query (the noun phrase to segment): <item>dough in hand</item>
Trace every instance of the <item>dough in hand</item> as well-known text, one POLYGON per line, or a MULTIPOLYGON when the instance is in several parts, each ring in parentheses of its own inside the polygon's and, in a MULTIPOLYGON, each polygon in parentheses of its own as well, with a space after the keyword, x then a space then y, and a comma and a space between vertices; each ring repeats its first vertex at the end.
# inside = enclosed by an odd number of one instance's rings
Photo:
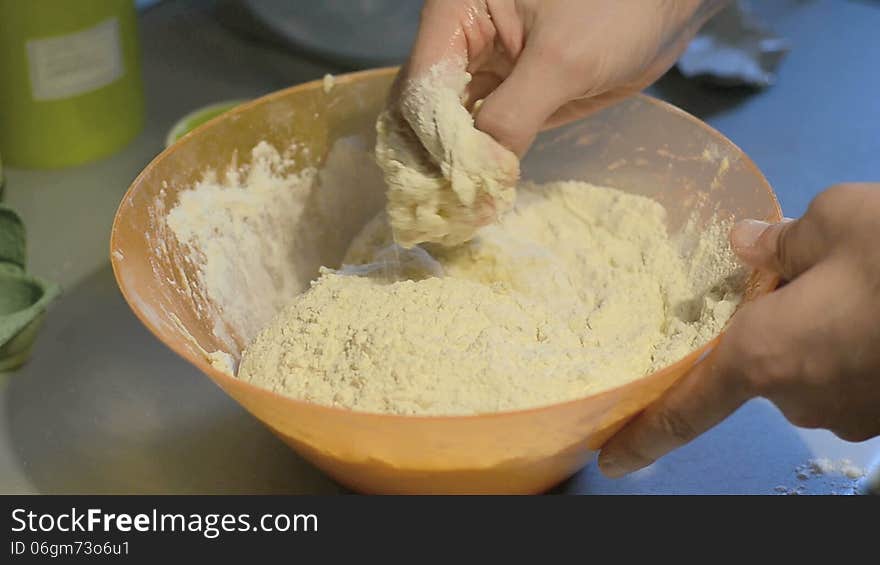
POLYGON ((384 173, 387 186, 387 212, 396 242, 405 249, 426 241, 453 247, 471 239, 480 228, 494 221, 514 204, 515 188, 519 175, 519 161, 516 155, 496 142, 491 136, 475 128, 473 118, 462 104, 461 99, 471 75, 451 63, 435 65, 426 76, 408 81, 403 87, 399 107, 386 109, 377 120, 376 161, 384 173))

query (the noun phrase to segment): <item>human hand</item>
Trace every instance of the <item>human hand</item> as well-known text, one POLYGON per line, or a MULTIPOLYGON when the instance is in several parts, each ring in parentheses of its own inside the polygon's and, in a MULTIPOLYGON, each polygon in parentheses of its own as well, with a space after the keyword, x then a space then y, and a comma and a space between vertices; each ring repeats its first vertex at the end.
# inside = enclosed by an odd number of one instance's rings
POLYGON ((727 417, 749 398, 760 396, 771 400, 794 425, 810 428, 827 428, 845 440, 862 441, 880 433, 880 302, 877 298, 880 287, 880 250, 876 243, 880 228, 880 184, 849 184, 832 187, 816 197, 802 219, 769 225, 749 219, 736 225, 731 236, 732 246, 743 261, 756 268, 777 273, 788 283, 784 287, 740 308, 716 349, 659 400, 623 428, 603 446, 599 459, 599 467, 607 476, 618 477, 648 465, 666 453, 694 439, 727 417))
POLYGON ((519 172, 519 159, 540 129, 568 122, 613 103, 643 88, 670 67, 700 24, 727 0, 645 0, 638 2, 618 2, 611 0, 426 0, 418 33, 410 58, 394 82, 387 106, 377 121, 376 156, 388 186, 386 207, 396 242, 406 248, 424 241, 452 245, 466 241, 512 206, 519 172))
POLYGON ((726 0, 645 0, 638 2, 619 2, 611 0, 426 0, 418 35, 408 62, 400 74, 395 92, 401 93, 400 85, 425 75, 439 62, 455 61, 474 76, 467 88, 465 103, 470 109, 478 100, 484 100, 476 115, 476 127, 519 155, 523 154, 541 129, 556 126, 577 119, 639 91, 662 75, 675 61, 700 26, 724 4, 726 0))

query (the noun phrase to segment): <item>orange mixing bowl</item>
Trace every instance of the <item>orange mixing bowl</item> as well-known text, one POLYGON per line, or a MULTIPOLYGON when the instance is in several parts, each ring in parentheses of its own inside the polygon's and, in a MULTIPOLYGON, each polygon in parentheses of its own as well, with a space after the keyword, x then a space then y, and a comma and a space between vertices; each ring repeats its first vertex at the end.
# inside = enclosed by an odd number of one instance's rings
MULTIPOLYGON (((619 387, 579 399, 538 408, 473 416, 417 417, 363 413, 296 400, 250 385, 213 368, 203 352, 220 350, 239 356, 214 335, 211 322, 199 315, 204 297, 168 283, 195 274, 168 259, 178 247, 165 226, 164 215, 177 202, 178 192, 198 181, 206 168, 225 170, 234 155, 246 164, 252 147, 263 139, 283 149, 294 141, 309 152, 299 152, 303 165, 320 165, 335 139, 359 135, 368 145, 374 138, 374 124, 396 69, 379 69, 337 77, 333 89, 325 93, 321 80, 297 86, 252 101, 203 125, 158 156, 133 183, 119 207, 112 230, 111 259, 118 284, 134 313, 162 342, 198 368, 300 454, 349 488, 370 493, 534 493, 547 489, 581 469, 608 437, 676 382, 713 346, 716 340, 669 367, 619 387), (167 253, 157 254, 157 246, 165 246, 167 253)), ((523 177, 538 181, 569 179, 590 181, 653 197, 668 207, 672 232, 694 213, 707 220, 714 213, 779 221, 780 208, 766 180, 748 157, 721 134, 677 108, 645 96, 636 96, 585 120, 541 135, 523 162, 523 177)), ((352 215, 350 204, 338 218, 314 217, 303 221, 334 223, 325 227, 354 233, 382 206, 379 193, 352 215)), ((312 252, 301 258, 316 275, 319 265, 338 266, 340 250, 312 252)), ((755 272, 748 283, 747 300, 773 290, 777 280, 755 272)), ((350 186, 337 196, 341 207, 347 192, 354 198, 363 187, 350 186)))

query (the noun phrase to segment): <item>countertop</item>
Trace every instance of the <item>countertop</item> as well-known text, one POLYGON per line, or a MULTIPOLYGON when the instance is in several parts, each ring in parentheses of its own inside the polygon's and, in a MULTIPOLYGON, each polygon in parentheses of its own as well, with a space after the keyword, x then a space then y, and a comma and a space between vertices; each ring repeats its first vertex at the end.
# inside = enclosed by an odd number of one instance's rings
MULTIPOLYGON (((0 493, 332 493, 345 491, 291 451, 194 368, 161 345, 133 316, 116 288, 108 262, 108 237, 114 211, 131 180, 161 149, 166 132, 178 117, 199 106, 223 100, 253 97, 342 70, 241 32, 242 15, 227 3, 165 1, 141 14, 141 40, 147 104, 147 126, 138 138, 112 158, 60 171, 7 170, 6 201, 23 215, 29 232, 30 272, 61 282, 66 292, 52 309, 30 362, 16 373, 0 373, 0 493)), ((833 182, 880 179, 880 72, 880 43, 874 40, 880 25, 880 6, 877 2, 776 0, 761 3, 760 10, 793 45, 773 87, 763 91, 707 89, 672 72, 649 90, 711 123, 751 156, 775 187, 786 215, 799 216, 816 193, 833 182)), ((754 400, 710 432, 647 469, 617 482, 603 478, 593 464, 553 491, 560 493, 736 493, 769 494, 803 485, 805 493, 851 492, 852 482, 832 477, 798 481, 794 470, 814 457, 847 458, 864 467, 880 457, 880 439, 852 445, 826 432, 793 428, 768 401, 754 400)))

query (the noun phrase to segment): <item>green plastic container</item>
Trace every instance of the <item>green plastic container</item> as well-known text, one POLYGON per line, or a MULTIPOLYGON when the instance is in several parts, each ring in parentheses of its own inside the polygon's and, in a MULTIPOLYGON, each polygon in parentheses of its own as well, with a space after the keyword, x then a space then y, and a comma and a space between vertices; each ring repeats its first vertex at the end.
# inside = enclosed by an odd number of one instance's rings
POLYGON ((0 0, 0 151, 8 167, 53 168, 79 164, 112 154, 124 146, 140 132, 144 121, 144 104, 134 0, 0 0))
POLYGON ((25 273, 26 252, 25 228, 19 216, 11 209, 0 204, 0 372, 18 368, 29 358, 32 347, 50 304, 58 295, 61 289, 56 285, 25 273))
POLYGON ((185 135, 203 124, 247 101, 245 100, 234 100, 221 102, 197 109, 190 113, 179 119, 166 136, 165 146, 169 147, 175 143, 185 135))

